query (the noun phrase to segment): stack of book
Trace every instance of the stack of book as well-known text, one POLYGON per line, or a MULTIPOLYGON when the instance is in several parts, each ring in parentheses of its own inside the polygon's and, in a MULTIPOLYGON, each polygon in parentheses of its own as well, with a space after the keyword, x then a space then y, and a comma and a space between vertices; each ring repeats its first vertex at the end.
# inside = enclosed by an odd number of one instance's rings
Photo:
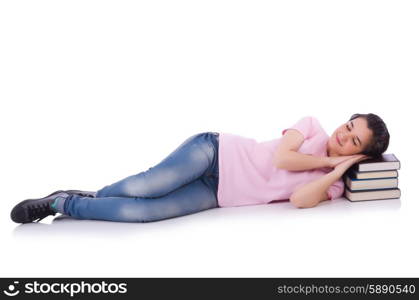
POLYGON ((348 200, 353 201, 392 199, 400 198, 401 192, 398 186, 398 171, 400 168, 400 162, 394 154, 382 154, 382 156, 378 158, 365 160, 351 166, 343 176, 343 180, 345 184, 345 190, 344 195, 348 200))

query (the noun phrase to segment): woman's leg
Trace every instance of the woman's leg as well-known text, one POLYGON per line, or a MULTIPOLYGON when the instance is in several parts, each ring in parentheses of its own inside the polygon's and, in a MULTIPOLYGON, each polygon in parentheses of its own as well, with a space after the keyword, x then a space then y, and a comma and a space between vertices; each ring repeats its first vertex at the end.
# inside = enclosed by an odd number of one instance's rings
MULTIPOLYGON (((152 167, 147 170, 131 176, 100 189, 96 194, 96 198, 113 197, 127 197, 156 198, 164 196, 173 191, 193 181, 212 170, 218 162, 218 148, 215 147, 214 138, 217 133, 209 132, 202 132, 194 135, 188 138, 167 157, 158 164, 152 167)), ((143 202, 143 199, 138 202, 143 202)))
POLYGON ((64 208, 64 213, 78 219, 85 219, 104 220, 122 222, 148 222, 171 218, 190 214, 212 208, 218 207, 216 195, 216 190, 210 181, 219 180, 215 178, 203 176, 185 185, 178 189, 158 198, 126 197, 117 197, 115 196, 94 198, 72 195, 65 201, 64 208))

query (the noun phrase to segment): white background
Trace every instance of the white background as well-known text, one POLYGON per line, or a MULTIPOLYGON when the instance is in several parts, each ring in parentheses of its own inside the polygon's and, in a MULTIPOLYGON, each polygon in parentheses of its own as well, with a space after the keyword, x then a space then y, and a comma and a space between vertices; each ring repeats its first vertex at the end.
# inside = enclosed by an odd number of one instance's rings
POLYGON ((419 6, 417 1, 157 1, 73 1, 0 1, 0 86, 1 174, 0 229, 1 239, 0 276, 61 276, 204 277, 405 276, 419 276, 417 234, 419 205, 416 190, 417 109, 419 73, 419 6), (189 136, 202 131, 228 132, 263 141, 280 137, 282 130, 306 115, 316 116, 329 134, 353 114, 374 112, 385 120, 392 137, 387 153, 395 153, 401 162, 400 179, 401 199, 351 203, 343 198, 324 202, 315 208, 297 209, 286 203, 214 209, 192 215, 151 223, 121 223, 48 217, 38 224, 17 225, 10 220, 10 209, 22 199, 42 197, 58 189, 76 189, 95 190, 157 164, 189 136))

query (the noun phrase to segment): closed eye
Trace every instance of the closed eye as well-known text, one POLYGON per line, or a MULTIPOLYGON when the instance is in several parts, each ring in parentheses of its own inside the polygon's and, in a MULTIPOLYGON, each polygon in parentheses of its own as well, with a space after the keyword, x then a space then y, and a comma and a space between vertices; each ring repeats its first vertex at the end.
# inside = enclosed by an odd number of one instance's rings
MULTIPOLYGON (((350 128, 347 123, 346 126, 349 132, 350 131, 352 130, 350 128)), ((353 139, 353 143, 356 147, 357 145, 355 141, 355 139, 353 139)))

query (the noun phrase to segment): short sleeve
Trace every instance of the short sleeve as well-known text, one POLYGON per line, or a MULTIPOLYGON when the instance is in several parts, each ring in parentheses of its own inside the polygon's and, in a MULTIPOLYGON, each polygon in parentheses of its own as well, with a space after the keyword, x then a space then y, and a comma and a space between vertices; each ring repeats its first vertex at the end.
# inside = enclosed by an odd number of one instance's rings
POLYGON ((331 185, 327 191, 328 199, 331 200, 341 197, 343 197, 342 196, 344 192, 344 184, 342 179, 339 179, 331 185))
POLYGON ((291 129, 295 129, 302 133, 304 137, 304 140, 311 138, 314 135, 315 131, 315 127, 317 123, 317 119, 311 116, 306 116, 301 119, 291 127, 287 128, 282 131, 282 135, 284 135, 287 130, 291 129))

